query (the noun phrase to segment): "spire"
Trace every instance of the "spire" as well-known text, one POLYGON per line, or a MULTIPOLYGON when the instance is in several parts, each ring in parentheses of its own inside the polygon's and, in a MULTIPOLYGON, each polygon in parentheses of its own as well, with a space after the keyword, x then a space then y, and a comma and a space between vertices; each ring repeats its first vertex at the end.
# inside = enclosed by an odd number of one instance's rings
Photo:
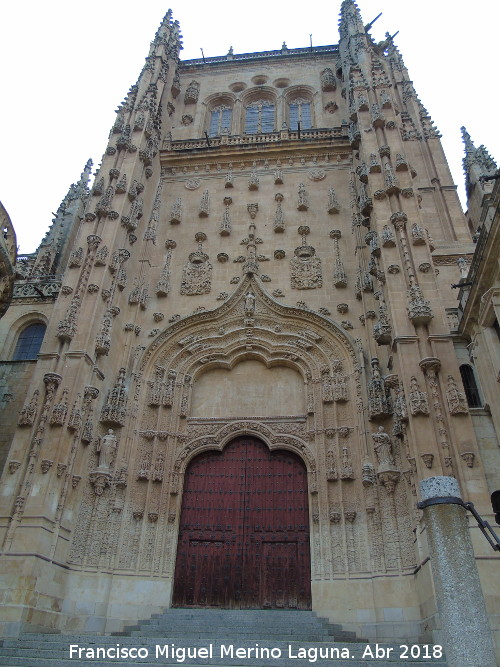
POLYGON ((365 34, 364 26, 363 23, 359 8, 354 0, 344 0, 341 5, 339 26, 340 40, 349 38, 351 36, 359 34, 365 34))
POLYGON ((88 184, 93 166, 93 162, 90 158, 86 163, 79 179, 76 184, 71 184, 67 193, 60 204, 49 228, 37 249, 31 275, 48 275, 60 272, 61 267, 59 265, 62 252, 74 236, 78 227, 89 192, 88 184))
POLYGON ((395 71, 406 72, 406 67, 403 60, 402 56, 399 50, 394 41, 394 37, 398 34, 396 32, 392 37, 388 31, 385 35, 385 40, 378 46, 387 53, 391 67, 395 71))
POLYGON ((461 131, 464 144, 465 157, 463 159, 463 166, 465 174, 466 186, 467 194, 470 195, 470 188, 479 180, 481 176, 490 175, 494 174, 498 168, 496 163, 483 145, 478 148, 476 148, 469 134, 463 125, 461 131))
POLYGON ((149 55, 152 55, 156 47, 160 45, 165 46, 168 55, 172 55, 171 49, 177 47, 179 51, 182 47, 179 22, 177 20, 173 21, 172 18, 172 11, 170 8, 165 15, 156 33, 153 41, 151 44, 151 50, 149 55))
POLYGON ((58 208, 57 214, 61 213, 64 214, 69 205, 75 200, 87 196, 89 192, 88 184, 91 174, 93 163, 90 158, 86 163, 84 168, 77 183, 70 186, 68 192, 62 201, 58 208))

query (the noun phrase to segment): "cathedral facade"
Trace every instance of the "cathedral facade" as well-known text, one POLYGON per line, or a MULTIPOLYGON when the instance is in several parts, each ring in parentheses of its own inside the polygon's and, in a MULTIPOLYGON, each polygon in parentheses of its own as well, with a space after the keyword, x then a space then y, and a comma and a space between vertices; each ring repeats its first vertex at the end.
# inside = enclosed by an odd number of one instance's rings
MULTIPOLYGON (((465 498, 487 515, 499 457, 495 427, 485 409, 464 336, 459 335, 457 293, 449 286, 464 280, 475 249, 471 226, 464 217, 435 126, 417 94, 393 39, 376 44, 365 29, 354 2, 342 2, 339 45, 274 51, 181 61, 179 26, 168 13, 154 38, 142 72, 119 108, 99 170, 89 189, 90 163, 70 191, 36 254, 19 258, 13 302, 1 321, 3 410, 2 553, 3 634, 12 636, 32 627, 55 631, 109 632, 171 606, 311 609, 369 639, 429 641, 440 636, 423 513, 417 508, 419 480, 434 476, 454 476, 465 498), (487 432, 487 471, 483 461, 481 434, 487 432)), ((485 583, 496 564, 475 527, 470 528, 485 583)), ((499 592, 488 586, 484 593, 494 629, 499 592)))

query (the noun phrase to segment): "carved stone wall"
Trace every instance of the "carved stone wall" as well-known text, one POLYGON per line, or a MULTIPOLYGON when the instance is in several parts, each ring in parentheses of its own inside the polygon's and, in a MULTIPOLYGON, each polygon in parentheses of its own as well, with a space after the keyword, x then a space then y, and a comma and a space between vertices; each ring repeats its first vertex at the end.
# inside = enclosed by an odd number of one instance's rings
MULTIPOLYGON (((34 263, 38 271, 16 289, 13 304, 0 323, 0 346, 13 351, 21 325, 43 311, 48 322, 44 345, 15 405, 14 433, 2 482, 4 508, 0 523, 7 576, 33 606, 8 606, 20 628, 27 616, 54 629, 87 628, 88 614, 74 592, 83 591, 104 614, 91 619, 92 628, 120 630, 124 618, 140 618, 169 605, 185 467, 201 451, 222 449, 234 436, 252 434, 274 449, 286 448, 301 457, 308 471, 313 607, 338 622, 349 622, 363 636, 384 638, 385 619, 404 609, 400 635, 418 640, 434 624, 433 596, 421 517, 416 508, 418 480, 438 474, 454 475, 480 509, 490 506, 485 477, 446 314, 457 306, 448 284, 460 274, 455 258, 469 256, 470 235, 451 185, 436 131, 416 95, 391 37, 382 50, 367 38, 355 3, 343 2, 339 46, 270 52, 255 58, 232 56, 184 63, 179 60, 179 27, 168 14, 156 35, 138 81, 121 104, 92 189, 82 194, 81 215, 75 215, 60 274, 38 292, 40 271, 57 256, 49 242, 41 248, 34 263), (16 555, 26 551, 43 556, 44 572, 27 583, 16 569, 16 555), (290 128, 290 103, 310 113, 312 127, 290 128), (370 629, 359 620, 368 609, 374 624, 370 629), (51 571, 64 568, 56 586, 51 571), (136 595, 137 605, 123 604, 136 595)), ((490 464, 499 455, 490 448, 490 464)))

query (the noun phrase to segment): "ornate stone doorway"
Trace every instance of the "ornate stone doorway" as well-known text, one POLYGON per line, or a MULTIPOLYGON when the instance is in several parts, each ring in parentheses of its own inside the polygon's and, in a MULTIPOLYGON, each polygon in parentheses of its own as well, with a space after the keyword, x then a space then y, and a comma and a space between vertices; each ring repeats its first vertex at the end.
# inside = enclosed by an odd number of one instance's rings
POLYGON ((311 608, 309 525, 306 467, 297 455, 283 450, 271 452, 263 442, 253 437, 239 437, 231 442, 222 452, 210 451, 197 456, 187 468, 185 479, 175 574, 173 606, 213 606, 227 608, 283 608, 306 609, 311 608))

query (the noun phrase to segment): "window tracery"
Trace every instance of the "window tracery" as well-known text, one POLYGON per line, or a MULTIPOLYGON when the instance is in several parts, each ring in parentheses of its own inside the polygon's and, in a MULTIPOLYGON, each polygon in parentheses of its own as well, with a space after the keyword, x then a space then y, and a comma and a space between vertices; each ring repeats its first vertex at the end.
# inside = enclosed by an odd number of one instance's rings
POLYGON ((256 134, 273 132, 275 129, 275 106, 273 102, 269 100, 256 100, 246 106, 245 125, 245 134, 256 134))
POLYGON ((211 110, 210 122, 208 135, 211 137, 218 136, 226 132, 230 132, 232 117, 232 108, 226 105, 218 105, 211 110))
POLYGON ((36 359, 39 351, 41 347, 46 329, 46 325, 41 322, 36 322, 30 324, 23 329, 19 335, 13 355, 13 360, 15 361, 36 359))
POLYGON ((298 123, 300 123, 300 129, 311 129, 312 125, 311 112, 311 105, 310 100, 301 97, 297 97, 289 102, 289 126, 291 130, 298 130, 298 123))

